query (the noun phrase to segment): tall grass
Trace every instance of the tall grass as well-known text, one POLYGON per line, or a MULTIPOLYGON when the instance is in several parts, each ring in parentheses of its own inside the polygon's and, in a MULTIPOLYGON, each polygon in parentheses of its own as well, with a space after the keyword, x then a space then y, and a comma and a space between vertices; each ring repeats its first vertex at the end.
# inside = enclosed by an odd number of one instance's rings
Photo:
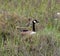
POLYGON ((60 17, 55 13, 60 12, 60 7, 59 0, 58 1, 52 0, 3 0, 5 1, 1 0, 0 3, 0 56, 60 56, 60 17), (30 35, 25 36, 21 36, 20 33, 20 31, 16 29, 16 26, 25 27, 28 20, 28 18, 36 19, 39 20, 39 24, 36 25, 37 33, 36 35, 28 36, 30 35), (5 42, 4 40, 4 36, 6 40, 5 42))

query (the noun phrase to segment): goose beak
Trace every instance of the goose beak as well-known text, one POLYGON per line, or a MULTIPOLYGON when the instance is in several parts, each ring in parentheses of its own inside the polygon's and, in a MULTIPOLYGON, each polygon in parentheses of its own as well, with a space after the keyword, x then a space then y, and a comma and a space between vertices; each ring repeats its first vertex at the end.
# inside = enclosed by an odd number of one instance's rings
POLYGON ((36 22, 39 23, 39 21, 36 22))
POLYGON ((39 23, 39 21, 35 19, 34 21, 37 23, 39 23))
POLYGON ((39 21, 36 21, 36 23, 39 23, 39 21))

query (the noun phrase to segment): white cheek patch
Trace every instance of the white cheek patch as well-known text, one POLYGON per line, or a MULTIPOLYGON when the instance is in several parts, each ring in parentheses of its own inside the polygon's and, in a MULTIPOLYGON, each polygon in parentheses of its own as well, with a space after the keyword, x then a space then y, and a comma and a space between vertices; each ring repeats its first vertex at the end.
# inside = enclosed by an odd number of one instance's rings
POLYGON ((36 21, 33 22, 36 23, 36 21))

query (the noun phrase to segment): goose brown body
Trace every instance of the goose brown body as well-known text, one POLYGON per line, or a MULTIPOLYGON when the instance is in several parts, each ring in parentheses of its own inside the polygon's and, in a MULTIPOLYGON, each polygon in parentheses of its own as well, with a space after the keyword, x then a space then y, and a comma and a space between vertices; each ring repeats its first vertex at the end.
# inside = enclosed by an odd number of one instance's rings
POLYGON ((32 23, 32 30, 31 31, 27 30, 23 30, 21 33, 21 35, 31 35, 36 34, 35 29, 35 23, 39 23, 38 22, 37 20, 33 20, 32 23))
POLYGON ((21 35, 32 35, 37 33, 32 31, 28 31, 26 32, 21 32, 21 35))

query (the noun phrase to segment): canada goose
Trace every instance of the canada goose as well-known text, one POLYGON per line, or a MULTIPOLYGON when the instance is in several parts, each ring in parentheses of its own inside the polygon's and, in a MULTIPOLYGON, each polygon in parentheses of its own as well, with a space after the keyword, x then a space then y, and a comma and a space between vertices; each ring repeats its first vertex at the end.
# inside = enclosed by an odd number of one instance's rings
POLYGON ((27 30, 24 29, 21 33, 23 35, 31 35, 36 33, 35 30, 35 24, 39 22, 37 20, 33 20, 32 23, 32 30, 31 31, 27 30))

